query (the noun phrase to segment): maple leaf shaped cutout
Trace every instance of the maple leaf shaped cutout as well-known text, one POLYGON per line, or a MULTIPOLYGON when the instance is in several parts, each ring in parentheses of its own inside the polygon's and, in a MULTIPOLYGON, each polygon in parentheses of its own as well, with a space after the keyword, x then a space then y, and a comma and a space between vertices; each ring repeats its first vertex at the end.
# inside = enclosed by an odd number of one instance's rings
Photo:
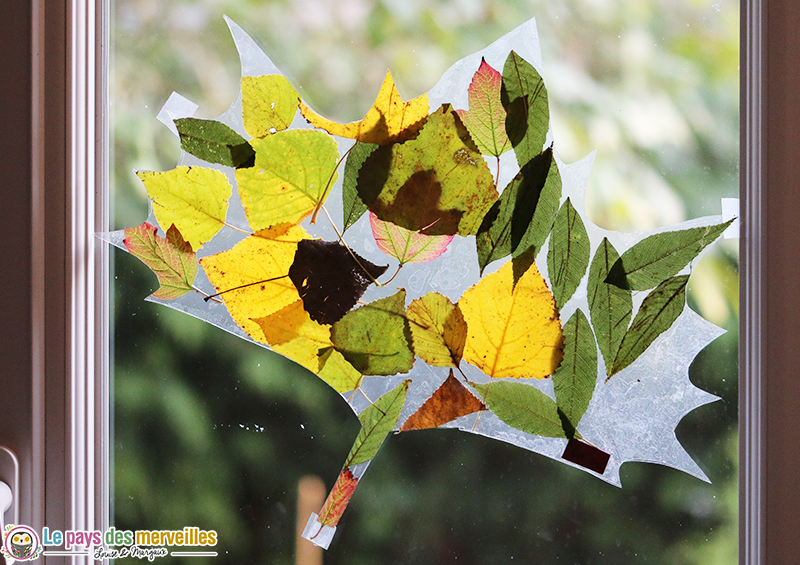
POLYGON ((379 145, 388 145, 414 138, 424 123, 429 111, 427 93, 404 103, 397 90, 390 72, 387 71, 386 77, 373 105, 362 120, 346 124, 340 124, 318 115, 304 103, 300 102, 300 111, 310 124, 333 135, 379 145))

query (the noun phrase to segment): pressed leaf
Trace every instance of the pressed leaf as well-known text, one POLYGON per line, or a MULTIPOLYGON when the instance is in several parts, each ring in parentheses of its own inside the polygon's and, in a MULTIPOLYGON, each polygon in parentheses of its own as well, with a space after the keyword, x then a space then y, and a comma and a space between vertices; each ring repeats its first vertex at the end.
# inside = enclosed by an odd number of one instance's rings
POLYGON ((468 132, 458 116, 449 105, 444 105, 431 115, 415 140, 374 151, 364 162, 359 173, 357 188, 361 200, 382 220, 391 222, 412 231, 420 231, 427 235, 468 235, 476 233, 484 215, 497 198, 494 180, 484 159, 477 150, 468 132))
POLYGON ((458 366, 462 357, 467 334, 467 326, 459 306, 452 304, 448 298, 438 293, 430 292, 422 297, 412 301, 407 310, 406 314, 411 332, 414 348, 414 352, 430 365, 435 366, 458 366))
POLYGON ((265 339, 261 326, 252 320, 266 317, 299 300, 299 295, 294 285, 287 275, 294 259, 298 242, 309 237, 301 227, 294 226, 287 230, 262 230, 236 244, 232 249, 200 259, 200 263, 213 286, 218 291, 234 321, 254 340, 264 343, 265 339))
POLYGON ((454 236, 452 235, 432 236, 405 229, 390 222, 385 222, 370 212, 370 223, 374 237, 379 248, 388 255, 397 259, 401 265, 408 263, 421 263, 430 261, 439 257, 447 248, 454 236))
POLYGON ((486 410, 486 406, 471 393, 455 378, 451 369, 448 377, 445 381, 421 407, 408 418, 399 431, 408 431, 435 428, 461 417, 482 410, 486 410))
POLYGON ((392 375, 409 372, 413 366, 414 356, 406 337, 405 298, 405 290, 401 290, 393 295, 367 304, 347 313, 340 321, 333 325, 331 337, 336 348, 362 375, 392 375))
POLYGON ((284 130, 289 127, 297 111, 300 101, 300 96, 285 77, 281 75, 263 75, 261 76, 244 76, 241 81, 242 99, 242 115, 245 131, 254 138, 260 138, 284 130))
POLYGON ((471 384, 481 395, 485 404, 497 417, 511 427, 533 435, 561 438, 565 435, 555 401, 537 388, 520 382, 504 381, 497 381, 486 384, 471 384))
POLYGON ((296 254, 288 273, 298 292, 311 319, 324 324, 331 324, 342 318, 355 304, 372 282, 386 271, 387 266, 378 266, 350 251, 337 241, 305 240, 298 244, 296 254))
POLYGON ((664 232, 645 238, 623 253, 622 257, 616 261, 605 281, 621 288, 635 290, 646 290, 654 287, 668 278, 676 274, 693 260, 702 250, 716 239, 734 220, 733 219, 720 224, 683 230, 664 232))
POLYGON ((611 370, 609 377, 619 372, 634 362, 650 345, 657 337, 669 328, 682 312, 685 306, 685 291, 689 276, 683 275, 670 278, 658 285, 644 300, 621 343, 611 370))
POLYGON ((596 335, 599 347, 605 361, 607 374, 609 374, 621 342, 631 320, 633 304, 631 291, 604 282, 610 270, 619 258, 618 252, 605 237, 598 247, 590 267, 587 288, 588 301, 591 319, 596 335))
POLYGON ((474 75, 468 91, 469 110, 458 110, 459 115, 467 128, 481 153, 498 157, 511 147, 505 128, 506 112, 501 101, 502 75, 482 59, 479 68, 474 75))
POLYGON ((363 203, 358 193, 357 186, 359 176, 359 172, 364 162, 379 146, 374 144, 362 143, 357 141, 350 150, 345 163, 342 188, 343 192, 343 232, 348 229, 368 210, 367 205, 363 203))
POLYGON ((319 377, 327 383, 338 392, 342 393, 356 389, 360 386, 362 378, 362 374, 355 369, 342 355, 340 352, 331 347, 320 352, 319 359, 319 367, 320 365, 319 377))
POLYGON ((535 68, 512 50, 504 64, 501 97, 502 104, 507 113, 506 122, 506 132, 511 143, 514 148, 518 163, 522 167, 531 159, 542 152, 549 126, 549 109, 547 92, 542 78, 535 68))
POLYGON ((275 351, 294 361, 315 373, 319 372, 320 367, 319 350, 328 347, 333 347, 330 338, 330 326, 317 323, 311 319, 303 307, 302 301, 297 301, 268 316, 252 319, 261 327, 265 341, 275 351))
POLYGON ((141 225, 124 231, 125 237, 123 241, 128 251, 147 265, 156 275, 160 285, 158 290, 152 294, 153 298, 172 299, 194 290, 193 284, 198 270, 197 258, 190 245, 186 243, 177 228, 173 225, 167 231, 165 239, 157 235, 157 228, 146 222, 141 225))
POLYGON ((590 253, 590 243, 584 224, 568 197, 557 215, 549 242, 548 261, 548 270, 557 307, 561 309, 571 297, 579 285, 589 265, 590 253))
POLYGON ((510 183, 484 216, 477 233, 476 242, 481 273, 489 263, 507 256, 518 250, 523 251, 531 247, 539 248, 544 242, 553 224, 561 194, 561 184, 557 167, 553 166, 552 149, 548 148, 544 152, 528 162, 510 183), (537 213, 541 202, 542 212, 537 213))
POLYGON ((564 342, 564 357, 562 363, 553 375, 553 381, 558 410, 566 419, 565 428, 568 437, 572 437, 591 400, 597 380, 597 348, 594 335, 588 320, 581 310, 577 309, 563 327, 564 342))
POLYGON ((362 427, 347 458, 345 467, 350 467, 354 465, 368 461, 374 458, 381 446, 387 434, 395 428, 404 404, 410 380, 405 380, 393 390, 385 394, 359 414, 359 419, 362 427))
POLYGON ((498 271, 486 276, 478 283, 466 291, 458 303, 467 324, 468 331, 463 358, 493 378, 544 378, 553 373, 562 361, 562 335, 560 322, 553 297, 534 263, 514 286, 512 265, 509 261, 498 271))
POLYGON ((212 239, 224 224, 232 188, 225 174, 218 170, 207 168, 182 166, 166 172, 144 172, 140 171, 136 173, 145 186, 149 196, 153 201, 153 210, 160 226, 175 226, 195 251, 199 250, 203 244, 212 239))
POLYGON ((303 103, 300 104, 300 111, 310 124, 337 136, 380 145, 388 145, 413 138, 422 126, 428 114, 429 108, 427 95, 424 94, 408 102, 402 101, 393 81, 391 74, 388 70, 386 77, 373 105, 362 120, 347 124, 339 124, 321 117, 303 103))
POLYGON ((318 522, 324 526, 332 527, 337 525, 349 502, 357 487, 358 481, 353 475, 349 468, 345 468, 341 472, 322 509, 319 515, 318 522))
POLYGON ((312 213, 326 199, 330 187, 337 178, 336 164, 339 157, 337 144, 331 137, 321 132, 310 130, 290 130, 259 139, 253 139, 252 144, 256 152, 255 166, 236 170, 236 177, 240 196, 251 228, 256 231, 284 223, 297 224, 312 213))
POLYGON ((214 120, 205 120, 190 117, 178 119, 174 121, 180 136, 181 146, 183 150, 207 162, 219 164, 236 168, 253 166, 255 156, 255 152, 249 143, 241 136, 225 124, 214 120))

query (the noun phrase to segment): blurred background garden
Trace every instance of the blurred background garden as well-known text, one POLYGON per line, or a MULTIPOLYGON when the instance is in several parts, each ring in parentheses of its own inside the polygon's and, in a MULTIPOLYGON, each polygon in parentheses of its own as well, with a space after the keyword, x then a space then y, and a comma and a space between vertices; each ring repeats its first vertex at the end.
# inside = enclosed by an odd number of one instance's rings
MULTIPOLYGON (((533 17, 537 19, 556 150, 567 164, 597 150, 588 191, 589 215, 601 227, 626 231, 649 229, 720 211, 720 198, 738 195, 738 1, 726 0, 112 0, 112 51, 110 89, 115 230, 142 224, 148 213, 146 193, 133 170, 171 170, 179 159, 179 141, 155 116, 174 90, 200 105, 196 117, 216 118, 237 98, 241 66, 222 14, 231 17, 254 38, 315 109, 341 123, 360 119, 371 105, 388 67, 405 101, 429 90, 452 63, 478 50, 533 17)), ((621 467, 622 490, 561 463, 507 444, 452 430, 416 431, 389 438, 353 497, 324 564, 476 564, 515 563, 731 565, 738 561, 737 405, 738 239, 720 241, 694 268, 690 283, 689 305, 728 332, 700 354, 692 367, 692 382, 722 399, 689 413, 677 428, 677 437, 713 482, 706 483, 671 468, 630 462, 621 467)), ((113 479, 114 525, 119 529, 179 529, 189 525, 218 531, 218 558, 194 559, 193 563, 294 565, 297 519, 298 484, 304 475, 318 476, 330 489, 359 429, 358 420, 342 399, 321 380, 288 360, 188 316, 143 300, 156 288, 156 279, 136 258, 114 252, 113 479)))

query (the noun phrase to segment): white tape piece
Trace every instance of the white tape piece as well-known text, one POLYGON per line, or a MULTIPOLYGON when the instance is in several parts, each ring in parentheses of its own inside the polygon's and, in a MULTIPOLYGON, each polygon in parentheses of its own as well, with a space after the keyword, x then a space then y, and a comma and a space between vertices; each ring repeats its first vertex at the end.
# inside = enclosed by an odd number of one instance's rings
POLYGON ((723 239, 732 239, 740 237, 740 200, 737 198, 722 198, 721 201, 722 213, 723 221, 726 222, 735 218, 735 220, 723 233, 723 239))
POLYGON ((176 137, 180 137, 178 131, 174 123, 174 119, 189 117, 193 116, 198 108, 198 105, 174 91, 169 97, 157 115, 157 119, 169 128, 176 137))
POLYGON ((318 520, 319 516, 315 513, 312 513, 302 534, 303 538, 311 542, 315 545, 327 550, 331 542, 336 531, 336 527, 323 525, 318 520))

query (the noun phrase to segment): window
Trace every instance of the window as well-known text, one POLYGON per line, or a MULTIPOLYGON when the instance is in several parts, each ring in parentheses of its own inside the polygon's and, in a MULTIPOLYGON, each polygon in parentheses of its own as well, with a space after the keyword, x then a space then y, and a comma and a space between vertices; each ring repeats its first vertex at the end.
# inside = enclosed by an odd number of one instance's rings
MULTIPOLYGON (((0 442, 13 448, 23 461, 21 521, 37 526, 88 527, 93 519, 102 524, 103 482, 102 441, 94 442, 99 451, 81 449, 81 444, 93 438, 97 422, 86 422, 74 399, 93 392, 95 372, 75 358, 94 359, 91 343, 97 334, 72 324, 85 321, 85 314, 76 311, 79 273, 95 227, 80 231, 68 209, 87 210, 85 204, 70 205, 77 168, 68 155, 85 160, 94 153, 75 144, 72 126, 81 114, 68 110, 74 85, 79 93, 91 92, 73 72, 90 60, 88 76, 95 76, 92 53, 67 47, 95 45, 93 33, 86 38, 84 3, 39 2, 27 7, 21 3, 2 7, 3 52, 21 55, 2 59, 2 77, 12 77, 4 94, 3 123, 12 125, 15 136, 4 135, 1 156, 8 181, 5 191, 8 221, 2 224, 4 279, 7 296, 0 310, 6 328, 2 353, 4 400, 9 390, 19 402, 6 404, 0 429, 0 442), (66 52, 72 53, 66 69, 62 64, 66 52), (45 47, 33 56, 31 46, 45 47), (101 506, 95 512, 93 497, 101 506)), ((745 3, 743 10, 743 178, 744 192, 742 389, 744 399, 742 477, 743 562, 791 562, 799 494, 793 487, 793 470, 800 458, 798 443, 785 436, 796 420, 793 404, 797 386, 790 378, 799 356, 787 335, 797 335, 798 305, 792 294, 798 270, 792 229, 798 196, 793 184, 798 131, 791 86, 799 81, 793 59, 799 40, 792 27, 800 8, 789 0, 745 3)))

